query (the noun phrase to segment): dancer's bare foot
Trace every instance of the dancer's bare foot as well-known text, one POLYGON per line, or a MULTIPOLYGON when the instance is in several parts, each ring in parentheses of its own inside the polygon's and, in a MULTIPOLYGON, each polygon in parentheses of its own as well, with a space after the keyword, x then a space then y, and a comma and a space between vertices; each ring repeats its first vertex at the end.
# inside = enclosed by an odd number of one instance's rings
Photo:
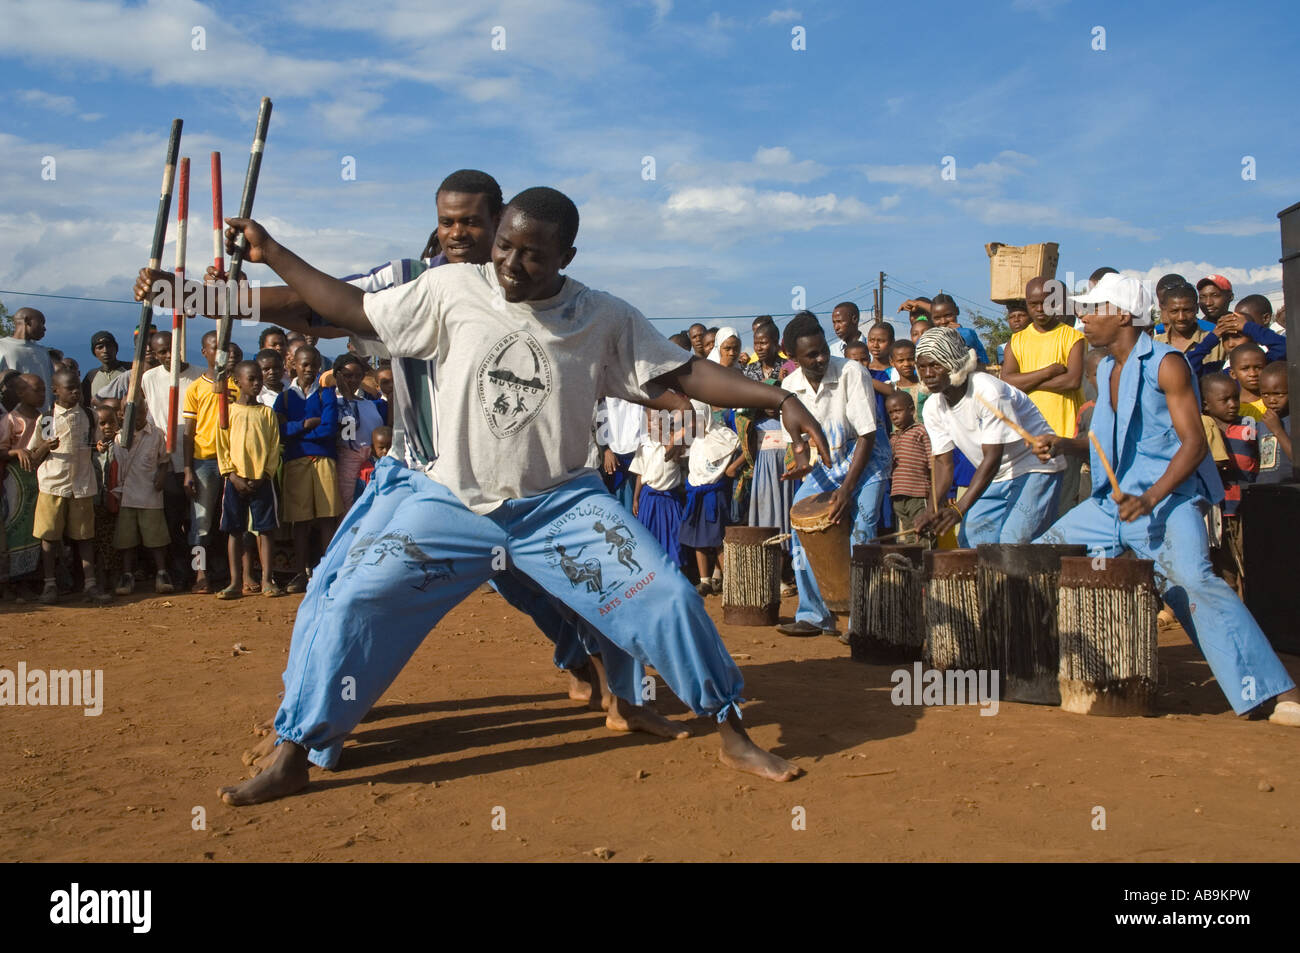
POLYGON ((218 792, 223 802, 233 806, 242 806, 266 802, 290 795, 304 788, 309 783, 307 749, 288 741, 280 744, 259 775, 235 785, 221 787, 218 792))
POLYGON ((274 715, 272 717, 256 725, 253 730, 253 733, 258 736, 265 736, 269 734, 273 734, 274 728, 274 715))
POLYGON ((573 700, 590 703, 594 697, 599 699, 599 690, 597 684, 597 677, 591 665, 588 663, 580 668, 566 670, 569 680, 568 697, 573 700))
POLYGON ((606 727, 611 730, 623 732, 640 731, 658 737, 673 739, 681 739, 691 736, 688 726, 671 721, 648 706, 636 706, 622 699, 612 696, 612 703, 606 713, 606 727))
POLYGON ((264 736, 254 745, 242 753, 241 762, 252 770, 255 776, 269 764, 268 758, 275 752, 277 735, 272 733, 264 736))
POLYGON ((727 720, 719 725, 721 744, 719 760, 730 767, 769 780, 781 782, 792 780, 805 772, 796 765, 758 747, 748 736, 740 722, 739 716, 733 711, 729 715, 727 720))

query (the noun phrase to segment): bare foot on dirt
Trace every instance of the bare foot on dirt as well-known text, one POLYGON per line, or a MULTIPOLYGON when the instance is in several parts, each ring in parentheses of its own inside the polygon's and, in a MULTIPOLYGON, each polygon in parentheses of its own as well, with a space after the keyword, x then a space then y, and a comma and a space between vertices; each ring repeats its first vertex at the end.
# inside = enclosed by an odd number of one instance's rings
POLYGON ((223 802, 233 806, 242 806, 266 802, 293 794, 305 787, 309 783, 308 772, 307 749, 291 742, 280 744, 259 775, 235 785, 221 787, 218 792, 223 802))
POLYGON ((269 763, 268 758, 275 752, 277 736, 272 733, 264 736, 254 745, 242 753, 241 762, 252 770, 254 775, 261 772, 269 763))
POLYGON ((274 729, 274 715, 270 718, 254 726, 253 733, 258 736, 273 735, 274 729))
POLYGON ((802 769, 790 762, 760 748, 750 739, 740 723, 739 717, 733 710, 726 722, 719 724, 719 733, 721 740, 720 761, 733 769, 752 774, 764 779, 781 782, 790 781, 804 773, 802 769))
POLYGON ((658 737, 673 739, 682 739, 690 736, 691 732, 687 726, 670 720, 648 706, 635 706, 615 696, 606 716, 606 726, 609 730, 623 732, 640 731, 658 737))

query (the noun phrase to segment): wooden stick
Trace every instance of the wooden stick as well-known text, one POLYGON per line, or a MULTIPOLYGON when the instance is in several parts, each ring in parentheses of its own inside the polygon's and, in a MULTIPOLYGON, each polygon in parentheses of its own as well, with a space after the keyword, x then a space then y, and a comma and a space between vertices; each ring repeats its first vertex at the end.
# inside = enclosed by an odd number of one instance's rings
POLYGON ((185 269, 187 230, 190 159, 184 156, 180 161, 177 189, 177 225, 175 271, 175 283, 176 293, 173 298, 173 309, 170 381, 169 381, 166 445, 169 453, 173 453, 177 445, 177 435, 180 413, 180 374, 183 357, 182 344, 185 318, 184 311, 185 269))
POLYGON ((1012 429, 1019 435, 1032 447, 1035 443, 1035 437, 1028 431, 1019 424, 1011 419, 992 404, 980 395, 976 394, 976 398, 1000 420, 1012 429))
MULTIPOLYGON (((170 132, 149 260, 150 269, 159 270, 170 206, 182 128, 182 119, 173 119, 170 132)), ((124 448, 130 449, 133 440, 137 410, 137 400, 140 378, 143 372, 153 309, 152 302, 147 299, 142 302, 141 313, 136 334, 134 357, 123 418, 122 441, 124 448)))
MULTIPOLYGON (((224 229, 223 208, 223 194, 221 172, 221 156, 219 150, 210 153, 210 174, 212 194, 213 229, 213 259, 218 281, 218 317, 227 316, 229 312, 225 286, 220 283, 226 279, 223 234, 224 229)), ((219 426, 228 430, 228 388, 223 382, 218 397, 219 426)))
POLYGON ((1123 494, 1118 483, 1117 478, 1110 464, 1094 431, 1089 430, 1089 436, 1105 471, 1112 487, 1113 495, 1113 499, 1118 501, 1123 494))
POLYGON ((913 529, 906 529, 878 536, 867 542, 872 543, 908 535, 915 534, 919 534, 917 530, 913 529))
MULTIPOLYGON (((262 97, 238 212, 240 218, 250 218, 273 104, 269 98, 262 97)), ((231 319, 230 308, 219 309, 217 350, 215 361, 215 369, 218 384, 220 425, 223 429, 229 429, 228 404, 229 351, 231 331, 231 319)), ((238 286, 247 245, 242 232, 238 235, 231 257, 226 287, 238 296, 238 286)))

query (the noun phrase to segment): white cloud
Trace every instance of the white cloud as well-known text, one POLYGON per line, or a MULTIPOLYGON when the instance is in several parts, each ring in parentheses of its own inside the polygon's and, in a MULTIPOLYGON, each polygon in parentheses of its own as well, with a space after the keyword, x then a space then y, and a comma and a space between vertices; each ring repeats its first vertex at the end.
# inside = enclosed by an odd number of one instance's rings
POLYGON ((1281 283, 1282 269, 1281 264, 1270 264, 1253 267, 1243 267, 1213 264, 1208 262, 1179 261, 1173 262, 1166 259, 1158 262, 1145 269, 1125 268, 1120 269, 1122 274, 1154 283, 1166 274, 1172 273, 1181 274, 1193 284, 1205 276, 1216 274, 1223 275, 1232 283, 1236 297, 1240 298, 1244 289, 1271 288, 1281 283))
POLYGON ((1233 220, 1223 220, 1185 226, 1186 230, 1195 233, 1213 235, 1225 235, 1239 237, 1276 233, 1279 228, 1278 222, 1259 221, 1248 219, 1237 219, 1233 220))
POLYGON ((667 168, 666 180, 676 183, 712 183, 731 184, 761 181, 803 183, 822 177, 828 171, 826 167, 810 159, 796 161, 788 147, 759 147, 751 160, 745 162, 687 161, 674 163, 667 168))
POLYGON ((75 100, 69 96, 52 94, 42 90, 35 89, 19 90, 16 95, 20 101, 26 104, 62 114, 69 114, 75 112, 76 108, 75 100))
POLYGON ((761 21, 773 25, 783 23, 792 22, 801 18, 802 12, 791 8, 774 9, 761 21))

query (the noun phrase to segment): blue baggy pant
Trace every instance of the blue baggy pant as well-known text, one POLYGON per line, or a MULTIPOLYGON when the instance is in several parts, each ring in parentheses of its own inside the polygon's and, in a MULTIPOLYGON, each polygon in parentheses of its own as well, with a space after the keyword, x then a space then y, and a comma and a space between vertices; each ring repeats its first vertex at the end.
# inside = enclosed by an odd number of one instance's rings
POLYGON ((968 548, 987 543, 1028 543, 1051 526, 1057 515, 1059 494, 1063 479, 1062 471, 1052 472, 1030 472, 1006 481, 992 483, 968 509, 959 527, 958 542, 961 547, 968 548))
POLYGON ((1085 545, 1090 553, 1112 557, 1128 547, 1140 558, 1154 560, 1156 581, 1166 602, 1204 657, 1235 712, 1241 714, 1295 686, 1260 628, 1230 587, 1212 571, 1208 553, 1208 540, 1200 498, 1172 495, 1161 501, 1151 514, 1130 522, 1119 521, 1117 505, 1109 497, 1088 499, 1065 514, 1035 542, 1085 545))
MULTIPOLYGON (((886 484, 883 475, 875 468, 868 466, 854 490, 851 498, 850 511, 852 522, 849 551, 844 554, 846 561, 850 558, 852 545, 864 544, 877 536, 882 500, 886 484)), ((795 621, 807 622, 824 629, 833 629, 835 616, 826 607, 811 566, 801 545, 798 532, 792 530, 792 561, 799 598, 795 621)), ((830 477, 824 466, 818 465, 803 481, 793 498, 794 503, 816 494, 835 490, 838 485, 830 477)))
POLYGON ((637 661, 654 666, 673 692, 695 712, 723 720, 739 707, 743 680, 706 612, 702 600, 647 531, 609 495, 596 474, 581 477, 543 495, 506 501, 488 515, 473 514, 446 488, 418 471, 402 471, 381 487, 368 511, 342 527, 314 575, 297 617, 284 679, 285 695, 274 725, 279 737, 320 752, 335 749, 385 691, 431 628, 457 603, 500 571, 502 557, 637 661), (389 510, 388 499, 405 496, 389 510))

